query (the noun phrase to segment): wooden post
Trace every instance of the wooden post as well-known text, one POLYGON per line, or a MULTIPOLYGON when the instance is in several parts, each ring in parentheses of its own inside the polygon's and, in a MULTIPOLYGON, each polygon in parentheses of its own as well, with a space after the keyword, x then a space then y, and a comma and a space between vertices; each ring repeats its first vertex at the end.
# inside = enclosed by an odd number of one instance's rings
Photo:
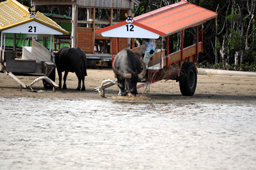
POLYGON ((181 60, 183 60, 183 48, 184 44, 183 39, 183 31, 185 30, 182 30, 181 35, 181 60))
POLYGON ((93 30, 93 39, 92 44, 93 52, 94 52, 95 38, 95 34, 96 28, 95 24, 96 14, 96 10, 97 9, 93 8, 93 26, 92 24, 93 30))
POLYGON ((201 48, 203 52, 203 40, 204 36, 203 35, 204 31, 204 27, 202 23, 202 38, 201 43, 202 41, 202 47, 201 48))
POLYGON ((111 45, 110 48, 111 46, 111 50, 112 62, 112 66, 113 64, 113 58, 114 60, 113 51, 113 38, 110 38, 111 45))
POLYGON ((120 53, 119 52, 119 38, 117 36, 116 41, 116 54, 120 53))
POLYGON ((166 61, 167 67, 167 71, 169 68, 169 36, 167 36, 166 41, 167 55, 166 61))
POLYGON ((164 39, 165 38, 161 37, 161 47, 160 60, 160 68, 162 69, 164 67, 163 60, 162 62, 163 58, 163 43, 164 39), (163 67, 162 68, 162 66, 163 66, 163 67))
MULTIPOLYGON (((112 57, 112 64, 113 62, 114 57, 113 54, 113 38, 110 38, 111 44, 110 45, 112 57)), ((111 8, 110 13, 110 25, 113 25, 113 8, 111 8)))
POLYGON ((110 13, 110 25, 113 25, 113 8, 111 8, 110 13))
POLYGON ((72 4, 72 28, 71 43, 71 47, 74 47, 72 48, 76 47, 76 42, 77 36, 76 38, 77 32, 77 10, 78 12, 77 7, 76 2, 72 4))
POLYGON ((195 63, 199 57, 199 26, 197 26, 196 29, 196 56, 197 56, 195 61, 193 62, 195 63))

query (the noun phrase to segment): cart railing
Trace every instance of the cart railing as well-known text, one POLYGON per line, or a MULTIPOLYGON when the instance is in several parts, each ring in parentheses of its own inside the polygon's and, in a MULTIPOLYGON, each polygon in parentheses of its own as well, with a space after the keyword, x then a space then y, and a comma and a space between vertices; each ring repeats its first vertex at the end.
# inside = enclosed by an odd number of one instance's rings
MULTIPOLYGON (((164 58, 163 58, 162 62, 163 60, 163 66, 166 67, 167 65, 167 57, 168 59, 168 66, 174 63, 185 59, 193 55, 196 55, 197 53, 197 48, 196 44, 189 46, 183 49, 183 51, 180 50, 170 54, 164 58), (183 52, 183 57, 182 55, 183 52)), ((200 42, 199 41, 198 48, 198 52, 202 52, 203 50, 202 44, 204 43, 200 42)), ((190 61, 190 62, 194 62, 198 60, 196 58, 194 61, 190 61)))

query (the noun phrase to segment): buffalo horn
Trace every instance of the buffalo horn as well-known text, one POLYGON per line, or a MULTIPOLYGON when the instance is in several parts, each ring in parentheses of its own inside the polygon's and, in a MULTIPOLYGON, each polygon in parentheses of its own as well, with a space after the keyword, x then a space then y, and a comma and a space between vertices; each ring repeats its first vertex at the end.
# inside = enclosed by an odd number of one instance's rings
POLYGON ((114 59, 113 67, 113 71, 117 74, 121 76, 123 78, 128 79, 132 78, 132 74, 130 73, 125 73, 127 74, 123 73, 116 68, 116 63, 115 65, 116 60, 114 59))
POLYGON ((138 73, 138 78, 141 79, 145 76, 146 72, 146 67, 145 63, 141 60, 141 65, 142 63, 143 69, 142 71, 139 75, 138 73))

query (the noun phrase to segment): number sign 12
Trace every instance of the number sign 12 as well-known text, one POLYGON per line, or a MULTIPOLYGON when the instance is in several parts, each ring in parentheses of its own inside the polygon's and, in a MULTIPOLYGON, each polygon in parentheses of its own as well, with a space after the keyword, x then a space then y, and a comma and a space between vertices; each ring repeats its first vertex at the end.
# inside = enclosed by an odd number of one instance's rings
POLYGON ((134 25, 132 24, 128 25, 126 25, 127 31, 128 32, 133 32, 134 30, 134 25))
POLYGON ((32 27, 34 26, 28 26, 28 32, 36 32, 36 26, 32 27))

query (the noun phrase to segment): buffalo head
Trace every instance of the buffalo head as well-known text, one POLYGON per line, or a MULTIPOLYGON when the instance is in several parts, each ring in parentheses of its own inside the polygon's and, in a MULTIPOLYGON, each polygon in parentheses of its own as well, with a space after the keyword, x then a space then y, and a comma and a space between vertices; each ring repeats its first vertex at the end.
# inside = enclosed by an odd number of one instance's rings
POLYGON ((115 58, 113 64, 113 70, 118 80, 120 90, 119 95, 121 95, 126 96, 128 91, 129 92, 128 94, 136 96, 137 92, 137 82, 145 76, 146 72, 146 68, 145 63, 141 60, 139 56, 128 49, 123 49, 125 50, 120 51, 115 58))

